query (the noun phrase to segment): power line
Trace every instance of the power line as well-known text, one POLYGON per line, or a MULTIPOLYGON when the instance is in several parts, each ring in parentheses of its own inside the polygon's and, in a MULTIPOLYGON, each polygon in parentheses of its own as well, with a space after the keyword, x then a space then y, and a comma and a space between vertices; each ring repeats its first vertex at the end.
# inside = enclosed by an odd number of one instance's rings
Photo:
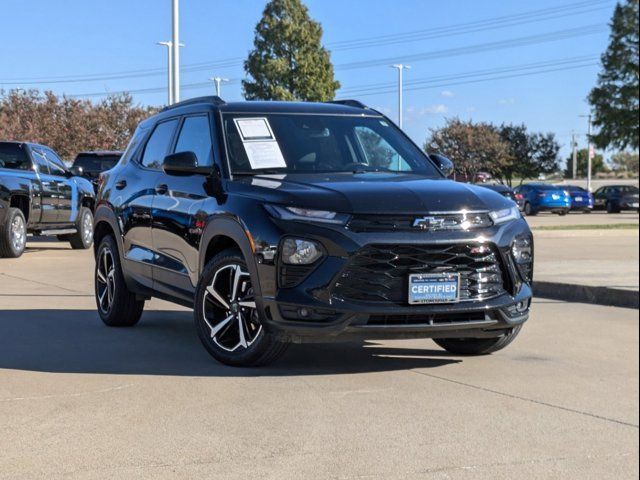
MULTIPOLYGON (((439 38, 507 27, 577 15, 592 12, 594 8, 585 10, 585 8, 598 6, 597 9, 603 9, 608 7, 597 5, 611 4, 610 0, 599 0, 595 1, 583 1, 545 9, 534 10, 520 13, 460 24, 430 29, 341 41, 327 44, 335 46, 334 50, 342 50, 408 42, 433 38, 439 38)), ((166 71, 162 68, 143 69, 93 74, 56 76, 52 77, 16 78, 0 80, 0 84, 10 84, 31 85, 61 83, 78 83, 148 77, 164 75, 166 71)), ((180 69, 184 73, 236 67, 243 64, 243 58, 236 57, 219 60, 186 64, 180 69)))

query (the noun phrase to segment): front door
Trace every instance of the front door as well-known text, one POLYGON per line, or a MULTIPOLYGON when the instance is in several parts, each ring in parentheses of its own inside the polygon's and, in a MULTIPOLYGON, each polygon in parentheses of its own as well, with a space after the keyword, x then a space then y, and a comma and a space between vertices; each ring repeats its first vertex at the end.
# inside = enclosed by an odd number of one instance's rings
MULTIPOLYGON (((201 175, 185 176, 169 175, 163 172, 158 179, 153 205, 153 227, 152 232, 154 249, 156 256, 153 275, 155 291, 188 301, 193 301, 193 294, 198 281, 199 251, 200 240, 207 215, 211 208, 207 203, 216 201, 207 194, 207 178, 201 175)), ((199 166, 213 166, 212 135, 210 120, 207 114, 184 117, 172 153, 191 151, 197 156, 199 166)))
POLYGON ((56 224, 58 220, 58 215, 59 191, 57 178, 50 173, 49 166, 43 151, 39 148, 34 147, 31 151, 31 155, 34 162, 34 168, 38 174, 40 181, 41 190, 39 191, 40 201, 40 223, 46 226, 56 224))

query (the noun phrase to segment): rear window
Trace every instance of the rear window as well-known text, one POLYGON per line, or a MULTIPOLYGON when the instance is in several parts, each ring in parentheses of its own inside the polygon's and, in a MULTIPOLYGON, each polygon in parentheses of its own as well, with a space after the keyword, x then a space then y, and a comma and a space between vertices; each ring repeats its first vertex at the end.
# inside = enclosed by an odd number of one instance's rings
POLYGON ((82 167, 86 171, 95 171, 99 172, 113 168, 119 160, 120 156, 109 156, 87 155, 78 155, 74 163, 74 167, 82 167))
POLYGON ((29 159, 22 145, 11 143, 0 143, 0 168, 19 170, 29 170, 31 166, 29 159))

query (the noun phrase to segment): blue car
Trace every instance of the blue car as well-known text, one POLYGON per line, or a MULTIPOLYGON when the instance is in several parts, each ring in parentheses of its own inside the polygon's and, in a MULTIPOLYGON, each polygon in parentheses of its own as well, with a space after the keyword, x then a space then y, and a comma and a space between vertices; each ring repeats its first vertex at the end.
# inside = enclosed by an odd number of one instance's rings
POLYGON ((521 208, 527 216, 533 216, 543 211, 547 211, 561 215, 566 215, 570 210, 572 206, 572 201, 569 191, 564 187, 553 186, 555 185, 530 183, 530 184, 521 185, 515 189, 516 194, 518 197, 518 202, 521 208))
POLYGON ((580 211, 584 213, 591 213, 594 207, 594 195, 582 187, 571 185, 567 185, 565 186, 557 186, 568 191, 572 201, 571 208, 572 211, 580 211))

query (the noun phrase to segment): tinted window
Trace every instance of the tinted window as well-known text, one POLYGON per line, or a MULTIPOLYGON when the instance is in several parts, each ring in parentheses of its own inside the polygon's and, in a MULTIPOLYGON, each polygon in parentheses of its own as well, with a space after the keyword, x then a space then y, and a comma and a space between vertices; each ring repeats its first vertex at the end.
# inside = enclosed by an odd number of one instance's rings
POLYGON ((43 152, 38 149, 32 149, 32 155, 33 159, 36 165, 37 170, 39 173, 48 175, 50 173, 48 163, 45 157, 43 152))
POLYGON ((66 173, 66 168, 64 164, 60 158, 53 151, 49 149, 45 149, 44 152, 49 165, 49 170, 52 175, 64 176, 66 173))
POLYGON ((147 129, 140 126, 138 126, 135 131, 132 138, 129 143, 127 147, 122 155, 122 159, 123 163, 128 162, 138 151, 144 137, 147 132, 147 129))
POLYGON ((148 168, 160 169, 164 159, 168 152, 177 123, 176 119, 158 124, 147 142, 141 163, 148 168))
POLYGON ((31 165, 27 153, 22 145, 10 143, 0 143, 0 168, 3 168, 19 170, 29 170, 31 165))
POLYGON ((198 162, 198 166, 208 166, 212 165, 212 146, 209 121, 207 115, 201 116, 186 117, 181 129, 175 149, 175 152, 185 152, 190 151, 196 154, 198 162))
POLYGON ((94 155, 78 155, 74 162, 74 167, 82 167, 86 171, 97 172, 101 170, 101 159, 94 155))

